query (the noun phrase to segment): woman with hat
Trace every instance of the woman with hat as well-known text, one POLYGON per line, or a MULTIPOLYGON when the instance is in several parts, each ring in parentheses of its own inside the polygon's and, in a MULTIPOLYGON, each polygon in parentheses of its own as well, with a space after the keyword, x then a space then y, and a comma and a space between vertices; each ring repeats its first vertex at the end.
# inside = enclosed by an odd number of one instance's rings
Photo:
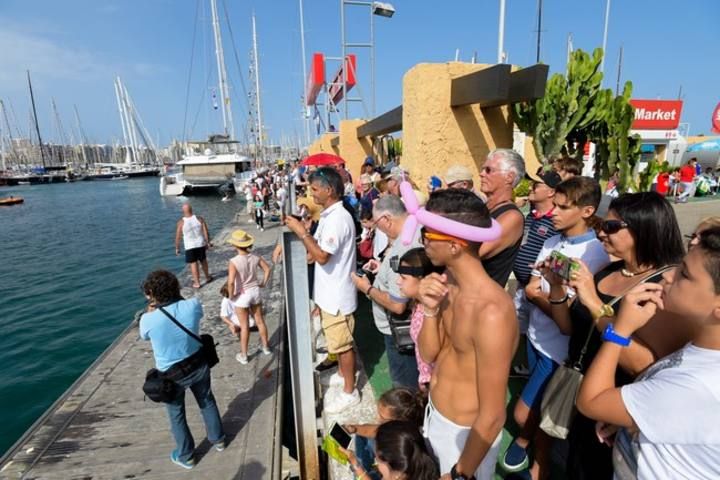
POLYGON ((240 336, 241 352, 236 355, 236 360, 245 366, 248 362, 249 326, 249 314, 252 313, 261 338, 262 345, 261 350, 263 354, 270 355, 271 351, 268 344, 268 334, 263 315, 260 289, 266 285, 270 277, 270 266, 262 257, 250 252, 254 242, 254 238, 243 230, 235 230, 227 242, 236 248, 237 255, 230 260, 228 266, 228 288, 241 328, 240 336), (258 282, 257 275, 258 266, 263 270, 263 277, 262 282, 258 282))

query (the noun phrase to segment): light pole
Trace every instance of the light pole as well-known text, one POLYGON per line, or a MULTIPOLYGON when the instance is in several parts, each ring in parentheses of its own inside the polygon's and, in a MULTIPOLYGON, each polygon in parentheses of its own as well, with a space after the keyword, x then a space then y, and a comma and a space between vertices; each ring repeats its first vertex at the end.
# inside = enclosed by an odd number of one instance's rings
POLYGON ((342 82, 344 118, 348 119, 347 96, 347 78, 346 63, 347 49, 365 47, 370 49, 371 102, 371 113, 374 118, 376 111, 375 74, 375 50, 374 27, 374 16, 379 16, 387 18, 391 18, 395 13, 395 9, 393 5, 386 2, 352 0, 341 0, 341 23, 342 45, 342 58, 341 62, 343 74, 342 82), (346 43, 345 13, 344 9, 346 5, 363 6, 370 7, 370 39, 369 43, 346 43))
POLYGON ((498 46, 497 63, 504 63, 505 60, 504 43, 505 13, 505 0, 500 0, 499 24, 498 39, 498 46))
POLYGON ((606 51, 608 31, 609 16, 610 10, 610 6, 611 0, 606 0, 606 8, 604 25, 603 44, 602 46, 603 50, 603 55, 600 66, 600 71, 604 73, 604 67, 606 55, 606 51))

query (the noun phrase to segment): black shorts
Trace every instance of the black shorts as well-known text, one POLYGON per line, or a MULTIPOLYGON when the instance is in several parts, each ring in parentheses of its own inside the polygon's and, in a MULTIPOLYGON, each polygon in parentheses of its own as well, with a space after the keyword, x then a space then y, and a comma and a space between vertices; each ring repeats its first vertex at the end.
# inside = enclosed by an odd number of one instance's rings
POLYGON ((185 259, 186 263, 192 263, 206 260, 206 248, 204 245, 203 247, 199 247, 191 249, 185 251, 185 259))

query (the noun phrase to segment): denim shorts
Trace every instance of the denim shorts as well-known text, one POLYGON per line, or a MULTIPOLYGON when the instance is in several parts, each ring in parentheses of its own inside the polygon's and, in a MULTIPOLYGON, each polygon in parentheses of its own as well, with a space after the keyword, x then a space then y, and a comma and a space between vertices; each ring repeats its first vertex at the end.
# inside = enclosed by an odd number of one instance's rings
POLYGON ((528 366, 530 373, 528 380, 521 394, 522 401, 529 407, 535 410, 539 410, 543 394, 547 384, 558 366, 553 360, 540 352, 534 347, 529 339, 526 340, 528 366))

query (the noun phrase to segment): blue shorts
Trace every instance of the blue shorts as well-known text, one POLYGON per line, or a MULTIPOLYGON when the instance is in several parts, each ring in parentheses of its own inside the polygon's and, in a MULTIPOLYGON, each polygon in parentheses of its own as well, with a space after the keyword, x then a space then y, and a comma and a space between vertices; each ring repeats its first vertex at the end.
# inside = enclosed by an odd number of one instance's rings
POLYGON ((530 373, 528 380, 521 394, 522 401, 529 407, 535 410, 539 410, 543 394, 547 384, 555 371, 559 365, 536 349, 528 338, 526 342, 528 366, 530 373))

